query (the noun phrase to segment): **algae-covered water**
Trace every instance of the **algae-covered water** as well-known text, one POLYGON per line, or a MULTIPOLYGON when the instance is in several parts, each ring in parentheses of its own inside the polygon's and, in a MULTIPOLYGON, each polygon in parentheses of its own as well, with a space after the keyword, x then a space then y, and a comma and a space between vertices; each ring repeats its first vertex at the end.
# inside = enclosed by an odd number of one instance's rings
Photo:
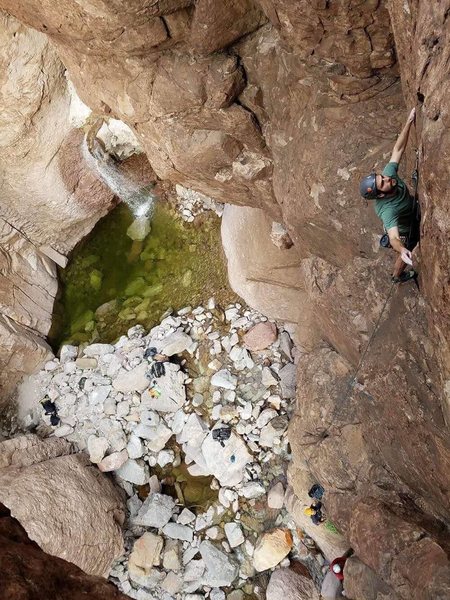
POLYGON ((211 213, 205 213, 192 224, 187 224, 168 206, 157 201, 149 235, 142 241, 133 241, 126 233, 134 218, 127 206, 123 203, 101 220, 87 238, 76 248, 66 269, 60 271, 60 296, 55 305, 53 326, 49 338, 56 349, 63 343, 79 343, 97 341, 112 342, 134 324, 141 324, 148 329, 154 326, 168 309, 176 310, 188 305, 195 306, 214 296, 219 303, 225 304, 237 300, 229 287, 220 237, 220 219, 211 213))

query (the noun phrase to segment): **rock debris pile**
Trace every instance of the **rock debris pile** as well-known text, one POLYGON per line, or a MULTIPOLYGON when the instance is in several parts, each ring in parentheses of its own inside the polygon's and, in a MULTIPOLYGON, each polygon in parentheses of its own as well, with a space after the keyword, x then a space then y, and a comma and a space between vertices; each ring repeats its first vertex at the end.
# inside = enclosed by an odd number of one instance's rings
POLYGON ((254 592, 256 574, 281 564, 287 567, 298 534, 284 508, 286 462, 290 459, 286 435, 290 409, 295 393, 295 369, 290 335, 258 313, 235 304, 222 311, 211 298, 206 307, 186 308, 168 316, 147 334, 140 325, 133 327, 114 344, 95 343, 85 347, 63 346, 59 358, 48 362, 38 378, 43 396, 55 404, 60 421, 52 435, 63 437, 85 450, 101 471, 112 473, 128 496, 128 517, 124 534, 126 553, 114 566, 110 576, 122 591, 137 600, 174 598, 223 600, 226 592, 234 600, 254 592), (193 499, 189 486, 201 481, 199 496, 193 499))
POLYGON ((199 215, 207 211, 213 211, 217 216, 221 217, 224 209, 224 205, 200 193, 177 184, 176 186, 177 200, 177 209, 184 221, 191 222, 199 215))

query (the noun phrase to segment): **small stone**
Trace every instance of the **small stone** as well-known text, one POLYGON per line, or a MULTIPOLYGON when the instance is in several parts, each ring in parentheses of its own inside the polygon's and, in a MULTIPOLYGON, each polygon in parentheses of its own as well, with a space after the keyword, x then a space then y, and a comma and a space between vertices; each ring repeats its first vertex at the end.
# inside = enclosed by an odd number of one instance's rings
POLYGON ((98 364, 96 359, 94 358, 86 358, 80 357, 82 358, 77 358, 75 362, 76 366, 81 369, 96 369, 98 364))
POLYGON ((130 406, 130 402, 125 400, 120 402, 116 405, 116 415, 118 419, 123 418, 129 414, 130 406))
POLYGON ((162 529, 163 534, 169 538, 183 541, 192 542, 193 538, 193 529, 185 525, 177 523, 167 523, 162 529))
POLYGON ((75 360, 78 354, 78 347, 71 345, 63 345, 60 350, 60 363, 63 364, 69 361, 75 360))
POLYGON ((181 576, 173 572, 169 572, 163 582, 162 582, 160 587, 172 596, 176 594, 181 590, 183 582, 181 576))
POLYGON ((244 600, 244 593, 242 590, 238 589, 230 592, 226 597, 227 600, 244 600))
POLYGON ((202 394, 196 393, 195 393, 192 399, 192 402, 193 406, 197 407, 202 405, 204 401, 204 398, 202 394))
MULTIPOLYGON (((296 572, 290 568, 280 568, 272 573, 266 592, 266 600, 298 600, 302 599, 317 600, 322 597, 316 588, 313 580, 310 576, 306 577, 296 572)), ((330 600, 330 598, 338 598, 342 597, 340 593, 329 596, 324 594, 323 598, 330 600)), ((333 578, 338 581, 336 577, 333 578)))
POLYGON ((220 531, 218 527, 216 526, 214 526, 209 528, 205 531, 205 535, 210 539, 216 540, 219 539, 220 535, 220 531))
POLYGON ((181 567, 180 554, 180 545, 178 541, 168 539, 166 542, 163 557, 163 567, 168 570, 179 571, 181 567))
POLYGON ((127 236, 136 241, 141 241, 145 239, 149 233, 151 228, 149 216, 145 215, 136 218, 127 229, 127 236))
POLYGON ((266 387, 269 387, 274 386, 278 384, 278 381, 274 376, 270 368, 268 367, 264 367, 262 371, 262 376, 261 380, 262 384, 266 387))
POLYGON ((238 567, 230 557, 219 549, 211 542, 207 541, 203 541, 200 545, 199 550, 206 567, 206 571, 203 577, 204 585, 215 587, 227 586, 231 585, 238 575, 238 567))
POLYGON ((144 450, 142 442, 140 438, 134 434, 131 434, 127 446, 127 450, 129 458, 136 459, 142 457, 144 450))
POLYGON ((264 349, 277 340, 277 330, 275 324, 268 322, 258 324, 253 327, 245 334, 243 339, 246 347, 252 351, 256 351, 264 349))
POLYGON ((270 421, 278 416, 278 413, 273 409, 264 409, 260 414, 256 420, 256 423, 257 427, 261 429, 267 425, 270 421))
POLYGON ((137 462, 135 460, 129 459, 116 471, 117 475, 126 481, 133 483, 136 485, 144 485, 148 480, 149 476, 148 472, 148 468, 144 465, 137 462))
POLYGON ((136 541, 131 552, 128 563, 128 568, 130 572, 140 577, 149 575, 150 571, 153 566, 159 565, 160 561, 160 555, 163 545, 163 538, 150 532, 146 532, 136 541))
POLYGON ((185 351, 190 349, 193 345, 193 341, 191 337, 179 329, 173 333, 162 340, 154 343, 160 353, 167 356, 171 356, 175 354, 179 354, 185 351))
POLYGON ((148 387, 149 383, 148 379, 146 375, 148 369, 148 365, 142 362, 141 364, 129 371, 121 371, 113 381, 113 386, 116 390, 124 393, 137 391, 138 392, 143 392, 148 387))
POLYGON ((279 482, 273 486, 270 490, 268 494, 268 504, 269 508, 280 509, 283 507, 284 501, 285 492, 283 484, 279 482))
POLYGON ((100 463, 108 450, 109 444, 108 440, 104 437, 99 437, 92 435, 88 437, 87 447, 89 454, 90 461, 93 463, 100 463))
POLYGON ((144 526, 161 528, 169 522, 175 507, 175 503, 174 499, 166 495, 157 493, 153 493, 148 496, 144 502, 137 516, 134 520, 134 524, 144 526))
POLYGON ((296 366, 292 363, 288 363, 280 370, 278 374, 280 378, 281 395, 283 399, 290 399, 295 398, 296 390, 296 366))
POLYGON ((68 424, 64 424, 59 427, 57 427, 54 431, 54 435, 57 437, 64 437, 69 435, 74 432, 74 428, 68 424))
POLYGON ((177 518, 177 522, 183 525, 186 525, 194 521, 196 517, 194 513, 187 508, 184 508, 180 514, 177 518))
POLYGON ((106 354, 110 354, 114 353, 115 349, 114 345, 97 343, 96 344, 92 344, 84 348, 83 352, 83 356, 90 357, 98 356, 102 356, 106 354))
POLYGON ((210 597, 209 595, 210 600, 225 600, 225 592, 219 588, 213 588, 210 593, 210 597))
POLYGON ((100 471, 104 472, 108 472, 115 471, 119 469, 127 462, 128 458, 128 454, 126 450, 121 450, 123 451, 113 453, 105 457, 104 457, 102 461, 98 463, 98 467, 100 471))
POLYGON ((211 381, 211 385, 222 388, 233 390, 236 388, 237 382, 237 378, 230 373, 227 369, 222 369, 224 370, 219 371, 212 376, 211 381))
POLYGON ((175 454, 173 450, 163 450, 158 453, 157 463, 160 467, 164 467, 168 464, 173 463, 175 456, 175 454))
POLYGON ((253 481, 243 485, 239 491, 241 495, 248 499, 253 499, 261 496, 265 494, 265 490, 264 486, 260 483, 255 481, 253 481))
POLYGON ((238 523, 230 522, 225 524, 224 528, 227 539, 229 544, 232 549, 242 544, 245 540, 242 531, 241 527, 238 523))

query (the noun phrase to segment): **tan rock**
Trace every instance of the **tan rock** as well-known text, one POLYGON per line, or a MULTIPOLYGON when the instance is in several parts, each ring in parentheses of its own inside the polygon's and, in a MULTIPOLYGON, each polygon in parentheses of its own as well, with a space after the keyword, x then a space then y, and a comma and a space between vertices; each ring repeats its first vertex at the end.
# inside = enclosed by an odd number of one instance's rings
POLYGON ((319 600, 320 596, 312 579, 306 577, 288 568, 282 568, 275 571, 271 576, 266 592, 266 596, 267 600, 319 600))
POLYGON ((15 598, 35 598, 41 600, 62 597, 66 600, 79 600, 83 598, 91 600, 126 600, 130 598, 120 592, 117 587, 102 577, 89 575, 73 564, 53 555, 46 554, 39 546, 29 539, 26 532, 17 520, 10 516, 4 506, 0 504, 0 563, 3 569, 0 590, 0 600, 11 600, 15 598))
POLYGON ((114 471, 120 468, 128 459, 128 453, 126 449, 119 452, 115 452, 105 457, 98 463, 98 467, 100 471, 105 472, 109 472, 114 471))
POLYGON ((149 574, 153 566, 158 566, 160 563, 160 556, 163 546, 163 538, 150 532, 146 532, 136 541, 129 559, 128 566, 130 573, 137 577, 145 576, 149 574))
POLYGON ((263 533, 259 538, 256 544, 253 559, 254 568, 260 572, 271 568, 277 565, 281 560, 287 556, 291 549, 293 544, 292 536, 288 529, 275 529, 274 530, 263 533))
POLYGON ((98 363, 97 359, 88 357, 80 357, 76 359, 75 363, 78 368, 83 369, 94 369, 96 368, 98 363))
POLYGON ((252 208, 226 205, 223 215, 221 229, 222 242, 227 259, 229 281, 233 290, 246 300, 249 305, 270 317, 301 325, 306 328, 308 313, 306 306, 299 310, 302 303, 303 292, 300 283, 300 263, 301 257, 296 247, 288 249, 280 249, 274 246, 270 237, 272 220, 266 216, 262 210, 252 208))
POLYGON ((64 446, 64 440, 40 440, 35 436, 26 436, 26 440, 19 438, 13 441, 17 448, 16 452, 11 452, 12 441, 0 443, 0 456, 5 452, 6 458, 1 460, 0 464, 9 463, 9 467, 0 468, 0 501, 10 509, 11 513, 22 525, 31 539, 38 543, 46 552, 72 562, 88 573, 105 576, 109 571, 111 564, 123 551, 123 540, 121 530, 124 514, 124 508, 122 496, 109 479, 92 466, 87 457, 82 454, 59 456, 64 446), (33 453, 37 462, 31 464, 30 459, 33 453))
POLYGON ((10 466, 15 467, 24 467, 50 460, 50 459, 69 454, 73 451, 70 442, 55 437, 42 440, 32 433, 3 441, 0 446, 0 470, 10 466))
POLYGON ((277 329, 274 323, 267 322, 259 323, 250 329, 243 337, 246 348, 255 351, 264 349, 277 340, 277 329))

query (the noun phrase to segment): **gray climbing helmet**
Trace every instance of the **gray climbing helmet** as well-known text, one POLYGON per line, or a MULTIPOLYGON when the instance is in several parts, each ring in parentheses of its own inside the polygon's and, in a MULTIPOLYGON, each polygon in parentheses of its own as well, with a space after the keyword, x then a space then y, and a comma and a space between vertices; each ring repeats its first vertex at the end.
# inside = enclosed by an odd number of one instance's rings
POLYGON ((363 178, 360 183, 360 192, 361 196, 365 199, 377 199, 376 178, 376 173, 372 172, 371 174, 363 178))

